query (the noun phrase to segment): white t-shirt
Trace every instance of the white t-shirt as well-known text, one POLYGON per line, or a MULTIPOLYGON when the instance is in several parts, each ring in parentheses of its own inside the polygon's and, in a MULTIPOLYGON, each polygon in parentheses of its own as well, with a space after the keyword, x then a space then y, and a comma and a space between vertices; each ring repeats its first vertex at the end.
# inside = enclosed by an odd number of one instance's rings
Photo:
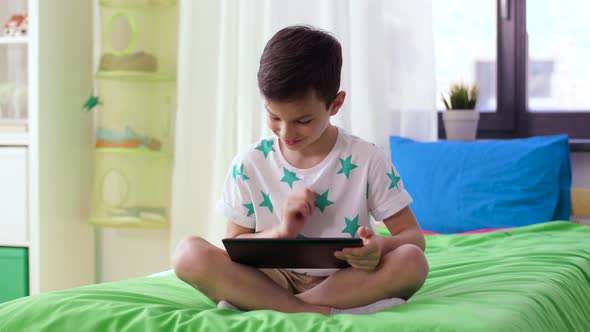
MULTIPOLYGON (((282 155, 276 137, 260 140, 235 157, 221 198, 218 203, 219 210, 234 223, 260 232, 279 225, 282 219, 284 202, 291 191, 303 188, 314 190, 317 194, 312 214, 300 233, 298 237, 342 237, 347 238, 358 237, 357 231, 360 226, 374 227, 369 214, 376 220, 381 221, 395 214, 410 204, 412 200, 385 151, 371 143, 365 141, 338 128, 337 142, 329 154, 317 165, 308 169, 299 169, 289 164, 282 155)), ((292 269, 296 272, 322 276, 332 274, 336 269, 292 269)))

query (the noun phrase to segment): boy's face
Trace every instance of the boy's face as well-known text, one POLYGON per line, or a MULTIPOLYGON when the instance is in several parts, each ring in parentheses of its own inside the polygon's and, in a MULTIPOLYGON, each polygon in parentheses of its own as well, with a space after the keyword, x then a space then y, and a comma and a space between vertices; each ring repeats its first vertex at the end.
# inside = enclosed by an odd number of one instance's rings
POLYGON ((326 108, 325 102, 316 97, 316 94, 312 91, 303 97, 295 101, 285 102, 274 102, 267 99, 265 106, 267 113, 267 122, 268 126, 281 141, 281 145, 289 150, 298 151, 302 152, 311 147, 315 149, 326 140, 319 140, 330 125, 330 117, 336 114, 344 101, 345 93, 341 91, 332 103, 329 108, 326 108))

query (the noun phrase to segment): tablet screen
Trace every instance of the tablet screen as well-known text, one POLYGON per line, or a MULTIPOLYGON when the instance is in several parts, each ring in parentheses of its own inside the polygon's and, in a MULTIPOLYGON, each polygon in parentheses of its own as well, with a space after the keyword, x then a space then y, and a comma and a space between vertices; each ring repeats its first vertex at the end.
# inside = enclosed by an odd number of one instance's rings
POLYGON ((335 257, 333 253, 348 247, 362 247, 362 239, 358 238, 315 238, 293 239, 266 239, 232 238, 222 239, 222 241, 231 259, 236 262, 247 265, 259 268, 344 268, 349 267, 348 263, 335 257))

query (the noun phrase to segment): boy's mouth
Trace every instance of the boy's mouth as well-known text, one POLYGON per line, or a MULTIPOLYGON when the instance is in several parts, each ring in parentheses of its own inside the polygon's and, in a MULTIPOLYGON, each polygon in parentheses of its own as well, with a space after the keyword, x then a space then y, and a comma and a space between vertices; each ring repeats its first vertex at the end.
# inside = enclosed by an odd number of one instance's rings
POLYGON ((302 139, 296 140, 289 140, 283 139, 283 142, 288 145, 294 145, 302 141, 302 139))

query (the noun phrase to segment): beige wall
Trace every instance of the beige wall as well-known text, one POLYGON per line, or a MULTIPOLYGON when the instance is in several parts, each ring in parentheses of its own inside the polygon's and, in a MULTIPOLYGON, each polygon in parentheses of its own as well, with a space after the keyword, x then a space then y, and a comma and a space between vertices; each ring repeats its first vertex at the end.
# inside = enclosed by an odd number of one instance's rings
POLYGON ((31 75, 28 88, 31 95, 31 104, 29 142, 29 212, 31 244, 29 253, 31 286, 31 294, 90 284, 95 280, 95 230, 87 221, 91 174, 92 146, 88 138, 92 130, 92 118, 80 108, 91 89, 93 78, 89 68, 92 62, 91 46, 92 42, 88 37, 91 32, 92 5, 85 1, 54 0, 50 1, 34 1, 35 5, 30 8, 31 26, 37 28, 30 31, 31 42, 29 51, 33 56, 29 68, 31 75))
POLYGON ((169 238, 169 234, 168 230, 101 228, 98 233, 97 246, 97 257, 99 274, 97 277, 97 282, 106 282, 143 276, 170 269, 169 238))
MULTIPOLYGON (((572 161, 572 175, 573 179, 572 183, 572 187, 577 188, 585 188, 590 189, 590 152, 583 153, 572 153, 571 157, 572 161)), ((575 218, 586 222, 590 222, 590 216, 589 217, 579 218, 575 218)))
POLYGON ((577 188, 590 188, 590 152, 583 153, 572 153, 571 157, 572 161, 572 176, 573 178, 572 187, 577 188))

